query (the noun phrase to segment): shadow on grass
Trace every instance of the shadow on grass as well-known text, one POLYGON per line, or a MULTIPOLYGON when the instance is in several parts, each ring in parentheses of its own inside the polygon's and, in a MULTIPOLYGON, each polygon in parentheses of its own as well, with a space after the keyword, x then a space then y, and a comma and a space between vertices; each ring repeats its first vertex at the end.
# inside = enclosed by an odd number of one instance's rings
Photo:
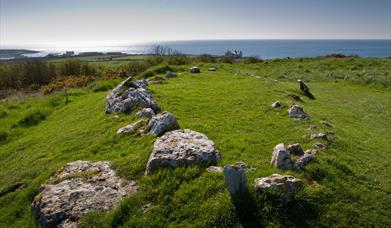
POLYGON ((234 196, 232 196, 232 201, 235 207, 236 213, 237 214, 240 221, 240 222, 244 228, 251 227, 261 227, 262 222, 261 224, 260 216, 258 216, 258 210, 256 202, 251 193, 247 190, 247 189, 240 192, 234 196))

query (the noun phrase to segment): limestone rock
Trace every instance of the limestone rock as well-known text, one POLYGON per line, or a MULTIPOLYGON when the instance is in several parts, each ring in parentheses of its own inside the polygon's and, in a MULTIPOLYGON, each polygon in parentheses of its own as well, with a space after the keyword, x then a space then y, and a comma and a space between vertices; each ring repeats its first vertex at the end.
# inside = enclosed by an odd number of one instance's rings
POLYGON ((118 135, 119 134, 130 134, 134 133, 134 129, 133 125, 128 125, 126 126, 121 128, 117 130, 116 134, 118 135))
POLYGON ((221 158, 220 152, 215 147, 214 142, 208 139, 208 137, 203 134, 187 129, 182 130, 182 129, 168 132, 156 140, 146 168, 146 174, 150 173, 160 168, 170 167, 173 168, 180 166, 186 166, 196 164, 207 166, 210 165, 215 165, 221 158))
POLYGON ((144 108, 142 109, 136 113, 136 116, 140 118, 145 117, 149 118, 149 119, 153 117, 154 115, 155 117, 155 112, 150 108, 144 108))
POLYGON ((232 167, 238 170, 241 170, 246 172, 250 171, 254 171, 256 169, 251 167, 245 163, 241 161, 238 162, 236 162, 230 165, 232 167))
POLYGON ((128 112, 138 107, 141 108, 152 108, 155 112, 159 111, 159 107, 153 98, 151 93, 146 89, 147 84, 148 83, 144 80, 135 81, 130 77, 124 81, 117 86, 107 95, 106 100, 106 113, 128 112))
POLYGON ((218 70, 214 67, 211 67, 207 70, 212 71, 216 71, 218 70))
POLYGON ((149 130, 150 134, 153 134, 159 136, 169 131, 175 130, 179 128, 179 126, 174 116, 168 112, 163 112, 152 117, 149 122, 148 125, 149 130))
POLYGON ((289 152, 285 147, 283 143, 279 143, 281 144, 276 145, 273 150, 271 162, 272 165, 278 168, 286 169, 292 167, 292 161, 289 152))
POLYGON ((195 66, 192 67, 188 70, 192 73, 200 73, 201 72, 199 67, 195 66))
POLYGON ((315 133, 310 135, 310 138, 313 139, 321 139, 328 140, 327 133, 320 132, 322 133, 317 133, 317 134, 315 133))
POLYGON ((303 82, 305 81, 303 81, 299 79, 300 80, 297 80, 300 86, 300 90, 303 91, 306 96, 312 99, 314 99, 315 98, 312 93, 311 94, 309 87, 303 82))
POLYGON ((32 214, 37 217, 42 227, 77 227, 78 220, 86 213, 96 211, 106 211, 111 209, 118 205, 121 199, 125 196, 137 192, 137 187, 136 182, 132 181, 128 182, 118 177, 110 167, 110 163, 102 161, 98 162, 80 161, 76 161, 67 164, 64 168, 60 170, 45 183, 41 187, 41 191, 34 199, 32 205, 32 214))
POLYGON ((168 71, 166 75, 167 78, 172 78, 177 77, 177 74, 175 72, 169 71, 168 71))
POLYGON ((208 172, 217 173, 221 173, 223 172, 223 168, 219 166, 210 166, 206 169, 208 172))
POLYGON ((269 191, 275 193, 280 194, 282 199, 287 201, 291 200, 292 196, 297 192, 299 191, 302 185, 302 181, 301 180, 289 175, 272 174, 271 176, 260 178, 255 179, 254 184, 255 189, 258 190, 269 191))
POLYGON ((224 177, 227 188, 232 197, 236 195, 240 192, 247 190, 247 179, 245 173, 245 171, 231 166, 225 166, 224 169, 224 177))
POLYGON ((293 105, 288 111, 289 117, 292 118, 300 120, 302 120, 306 119, 310 116, 306 113, 305 113, 303 109, 298 105, 293 105))
POLYGON ((304 155, 299 158, 295 163, 294 166, 295 169, 299 171, 299 170, 303 170, 305 166, 314 161, 316 157, 316 150, 307 150, 304 154, 304 155))
POLYGON ((280 108, 282 105, 283 104, 279 101, 277 101, 273 103, 272 106, 274 108, 280 108))
POLYGON ((314 143, 312 147, 315 149, 322 150, 320 149, 325 149, 326 147, 326 145, 321 143, 314 143))
POLYGON ((290 145, 287 147, 287 151, 288 150, 290 155, 294 154, 295 155, 301 156, 305 153, 304 152, 300 144, 298 143, 290 145))

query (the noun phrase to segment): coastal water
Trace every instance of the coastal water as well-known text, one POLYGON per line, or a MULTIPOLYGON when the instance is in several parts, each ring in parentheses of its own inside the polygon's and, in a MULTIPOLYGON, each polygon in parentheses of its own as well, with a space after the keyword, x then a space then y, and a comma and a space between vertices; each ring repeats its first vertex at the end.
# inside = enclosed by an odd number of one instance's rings
POLYGON ((386 57, 391 56, 391 40, 197 40, 193 41, 166 41, 134 44, 82 46, 55 46, 47 47, 43 46, 37 47, 30 47, 26 46, 21 48, 41 51, 40 53, 29 56, 43 56, 49 53, 62 53, 66 51, 75 51, 76 53, 85 52, 121 52, 129 54, 147 54, 151 52, 151 47, 157 44, 166 46, 185 54, 197 55, 202 54, 223 55, 226 50, 241 50, 245 56, 257 56, 264 59, 295 57, 315 57, 338 53, 348 55, 356 55, 364 57, 386 57))

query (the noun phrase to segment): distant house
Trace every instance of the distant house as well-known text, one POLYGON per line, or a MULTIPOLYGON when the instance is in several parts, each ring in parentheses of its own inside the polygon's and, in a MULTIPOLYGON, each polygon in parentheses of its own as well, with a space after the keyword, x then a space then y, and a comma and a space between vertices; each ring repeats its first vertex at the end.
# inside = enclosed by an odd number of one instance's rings
POLYGON ((242 58, 243 54, 242 56, 242 51, 235 50, 231 51, 232 50, 228 50, 225 52, 225 56, 227 57, 234 58, 242 58))

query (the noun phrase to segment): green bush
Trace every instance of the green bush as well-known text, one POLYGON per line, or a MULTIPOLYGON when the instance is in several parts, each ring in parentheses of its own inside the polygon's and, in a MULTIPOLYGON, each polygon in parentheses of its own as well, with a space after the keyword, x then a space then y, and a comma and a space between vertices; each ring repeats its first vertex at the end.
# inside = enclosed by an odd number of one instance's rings
POLYGON ((167 63, 173 65, 184 65, 190 63, 190 58, 184 55, 176 55, 174 56, 167 56, 166 59, 167 63))
POLYGON ((195 57, 196 61, 206 63, 216 63, 217 61, 217 57, 207 54, 205 54, 195 57))
POLYGON ((44 114, 40 111, 35 111, 28 114, 22 119, 18 122, 18 125, 24 127, 28 127, 32 126, 37 125, 42 121, 46 119, 46 115, 44 114))
POLYGON ((232 64, 234 61, 232 58, 225 56, 221 57, 217 60, 221 63, 225 63, 232 64))
POLYGON ((244 59, 244 63, 247 64, 253 64, 257 63, 262 62, 262 60, 255 56, 251 56, 249 57, 245 57, 244 59))

